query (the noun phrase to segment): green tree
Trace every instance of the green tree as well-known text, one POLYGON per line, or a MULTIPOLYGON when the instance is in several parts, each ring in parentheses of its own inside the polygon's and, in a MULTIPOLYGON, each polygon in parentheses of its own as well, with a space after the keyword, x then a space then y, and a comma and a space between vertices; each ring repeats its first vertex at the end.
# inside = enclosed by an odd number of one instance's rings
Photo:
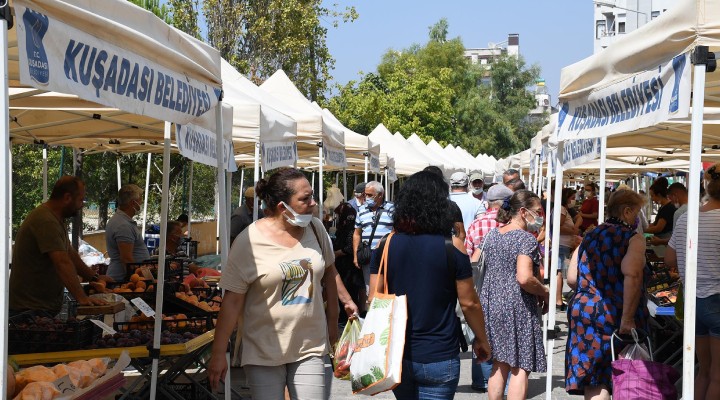
POLYGON ((198 22, 199 12, 199 5, 198 0, 168 0, 167 2, 169 9, 171 25, 180 30, 200 40, 201 36, 198 22))
POLYGON ((464 46, 460 38, 447 39, 448 25, 446 19, 442 19, 429 29, 429 40, 424 46, 414 45, 401 51, 390 50, 382 58, 376 71, 363 75, 359 81, 352 81, 339 88, 339 94, 327 102, 327 107, 352 130, 366 134, 382 121, 391 131, 399 131, 406 135, 416 133, 426 141, 432 138, 443 144, 450 143, 460 145, 472 153, 484 152, 498 156, 504 156, 527 148, 531 138, 540 128, 539 124, 528 123, 527 114, 535 105, 534 97, 528 90, 540 73, 537 66, 527 67, 522 58, 498 56, 490 68, 471 64, 464 54, 464 46))
POLYGON ((172 21, 169 17, 169 10, 166 4, 160 4, 160 0, 127 0, 132 3, 151 12, 164 21, 168 24, 171 24, 172 21))
POLYGON ((208 42, 219 50, 225 59, 256 83, 261 83, 278 70, 282 69, 302 92, 312 100, 323 99, 334 63, 326 44, 327 28, 320 22, 328 20, 333 27, 337 27, 340 21, 349 22, 358 17, 353 6, 340 11, 324 7, 321 0, 205 0, 202 7, 207 23, 208 42))

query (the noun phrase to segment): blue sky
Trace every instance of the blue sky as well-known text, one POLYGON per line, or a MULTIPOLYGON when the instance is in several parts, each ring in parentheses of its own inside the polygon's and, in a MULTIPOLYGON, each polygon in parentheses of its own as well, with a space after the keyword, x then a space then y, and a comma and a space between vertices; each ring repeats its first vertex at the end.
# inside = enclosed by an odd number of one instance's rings
POLYGON ((357 80, 360 72, 374 72, 382 56, 389 49, 401 50, 415 43, 424 44, 428 37, 428 28, 444 17, 449 23, 449 38, 461 37, 465 47, 487 47, 489 42, 497 43, 505 41, 509 33, 518 33, 520 37, 520 52, 528 64, 538 64, 552 97, 553 105, 557 100, 561 68, 590 56, 593 50, 593 3, 589 0, 512 0, 508 1, 456 0, 324 0, 326 7, 336 3, 341 8, 353 4, 360 15, 354 23, 342 24, 337 28, 329 27, 327 42, 330 52, 336 60, 335 69, 332 73, 336 83, 344 84, 351 80, 357 80))

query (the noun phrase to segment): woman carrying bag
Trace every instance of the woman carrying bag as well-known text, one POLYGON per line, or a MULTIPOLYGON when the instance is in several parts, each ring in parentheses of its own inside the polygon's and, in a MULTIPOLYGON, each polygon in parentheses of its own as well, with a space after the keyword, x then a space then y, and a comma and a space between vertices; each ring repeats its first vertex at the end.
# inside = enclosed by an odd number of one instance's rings
POLYGON ((266 206, 266 217, 254 222, 237 237, 230 250, 228 264, 224 269, 220 285, 226 291, 218 318, 211 358, 208 364, 208 380, 215 391, 227 370, 226 354, 229 338, 236 326, 241 326, 243 351, 241 363, 245 372, 253 400, 274 400, 283 398, 286 386, 292 399, 328 399, 330 390, 326 382, 331 379, 323 359, 328 352, 327 343, 336 341, 338 333, 338 307, 323 308, 323 296, 329 305, 338 304, 338 293, 348 315, 358 312, 357 307, 345 290, 334 266, 335 259, 328 235, 318 219, 312 217, 313 208, 317 206, 310 183, 301 172, 295 169, 284 169, 257 183, 256 193, 266 206))
POLYGON ((473 348, 479 362, 489 359, 490 349, 485 331, 483 313, 472 279, 472 269, 462 243, 457 242, 452 250, 445 243, 451 236, 452 222, 448 218, 447 203, 448 187, 441 177, 425 171, 412 175, 404 184, 398 195, 395 211, 393 216, 395 233, 387 243, 387 276, 378 275, 383 246, 374 252, 371 265, 370 296, 385 290, 383 282, 387 282, 387 292, 407 297, 407 324, 402 366, 402 382, 392 390, 397 399, 453 399, 458 384, 460 369, 459 352, 460 344, 458 320, 455 313, 455 305, 459 301, 466 320, 476 336, 473 348))

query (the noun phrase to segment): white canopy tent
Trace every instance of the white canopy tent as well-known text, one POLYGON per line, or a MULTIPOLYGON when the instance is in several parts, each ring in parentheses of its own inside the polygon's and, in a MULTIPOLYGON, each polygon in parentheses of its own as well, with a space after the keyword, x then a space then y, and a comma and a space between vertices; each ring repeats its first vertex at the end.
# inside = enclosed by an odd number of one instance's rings
MULTIPOLYGON (((323 180, 323 168, 326 164, 339 168, 345 168, 347 164, 345 151, 344 128, 341 124, 337 124, 330 118, 324 118, 322 110, 317 109, 297 88, 282 70, 278 70, 259 87, 286 101, 294 107, 310 115, 317 114, 321 123, 320 137, 313 142, 319 146, 317 158, 315 162, 319 169, 319 203, 323 204, 324 195, 323 180)), ((323 209, 320 207, 320 219, 323 218, 323 209)))
POLYGON ((380 145, 388 158, 394 158, 396 165, 396 173, 399 175, 410 175, 423 169, 432 164, 429 160, 420 154, 409 146, 403 147, 404 142, 399 142, 394 138, 392 134, 381 122, 368 136, 371 141, 380 145))
MULTIPOLYGON (((93 136, 92 129, 100 136, 104 134, 134 139, 131 130, 137 130, 138 125, 119 119, 127 114, 142 114, 158 120, 166 120, 164 127, 154 126, 147 119, 128 117, 143 125, 150 136, 164 142, 164 176, 163 187, 167 187, 171 131, 170 122, 186 124, 214 108, 216 112, 214 128, 222 126, 222 115, 219 100, 221 82, 219 53, 210 47, 166 25, 151 13, 127 2, 118 0, 99 2, 88 0, 75 0, 71 3, 57 0, 16 0, 14 4, 15 28, 8 32, 5 20, 0 33, 2 40, 2 75, 9 79, 3 85, 2 108, 7 114, 2 118, 4 134, 9 135, 9 88, 26 88, 28 84, 40 89, 14 91, 14 100, 32 103, 31 96, 37 96, 43 108, 50 109, 52 100, 62 97, 44 92, 51 91, 70 93, 103 105, 103 109, 114 108, 124 110, 93 113, 70 111, 65 114, 46 112, 51 124, 64 125, 102 119, 116 126, 85 128, 77 138, 93 136), (96 62, 76 57, 80 53, 91 56, 96 62)), ((0 180, 4 198, 10 199, 9 176, 11 169, 7 139, 0 151, 1 163, 6 164, 6 172, 0 180)), ((0 339, 0 351, 3 355, 0 392, 5 392, 6 379, 7 331, 0 339)), ((1 234, 6 238, 0 245, 0 263, 8 264, 10 236, 8 223, 1 234)), ((5 306, 2 311, 2 323, 7 325, 7 268, 0 271, 0 284, 5 295, 5 306)), ((167 191, 163 191, 161 210, 161 234, 166 235, 167 191)), ((151 399, 156 395, 157 358, 153 357, 153 370, 151 384, 151 399)), ((159 350, 160 322, 156 320, 153 355, 159 350)), ((158 316, 162 313, 162 284, 158 289, 156 308, 158 316)), ((0 219, 9 220, 9 201, 0 210, 0 219)), ((165 245, 162 241, 160 263, 164 263, 165 245)), ((224 176, 222 160, 219 156, 220 178, 224 176)), ((222 155, 222 140, 217 140, 218 153, 222 155)), ((63 127, 47 132, 48 138, 63 127)), ((158 279, 163 279, 164 270, 160 269, 158 279)), ((41 129, 39 118, 34 128, 41 129)), ((58 101, 66 105, 67 97, 58 101)), ((36 129, 34 136, 41 138, 36 129)))
MULTIPOLYGON (((712 132, 716 128, 713 124, 702 126, 706 107, 717 107, 720 99, 720 74, 706 72, 707 53, 720 51, 720 3, 716 0, 682 0, 674 3, 673 8, 650 23, 618 40, 602 52, 563 69, 561 76, 560 100, 563 110, 558 122, 558 141, 581 136, 585 138, 618 135, 607 139, 609 146, 612 139, 622 140, 624 146, 633 145, 652 147, 662 141, 672 141, 674 146, 689 149, 689 204, 699 204, 699 180, 703 142, 716 145, 719 137, 712 132), (613 118, 605 119, 593 112, 582 118, 574 104, 587 104, 586 111, 598 104, 598 94, 629 87, 633 84, 656 74, 663 77, 674 76, 674 84, 668 82, 665 88, 672 92, 665 95, 654 86, 658 106, 642 96, 643 108, 625 104, 611 114, 613 118), (674 126, 667 127, 666 121, 675 114, 683 118, 689 107, 690 65, 692 61, 692 118, 690 124, 685 124, 679 133, 674 126), (647 135, 644 130, 654 125, 661 127, 651 129, 660 134, 647 135), (633 117, 644 108, 645 114, 640 118, 633 117)), ((683 356, 683 398, 693 398, 695 367, 695 300, 697 272, 697 239, 699 211, 697 207, 689 207, 688 212, 686 281, 683 356)), ((548 399, 552 377, 548 376, 548 399)))
POLYGON ((465 171, 465 169, 457 160, 453 160, 447 157, 445 153, 432 150, 420 137, 413 133, 406 141, 418 151, 429 159, 436 163, 435 165, 443 165, 445 169, 445 174, 449 177, 452 173, 460 171, 465 171))

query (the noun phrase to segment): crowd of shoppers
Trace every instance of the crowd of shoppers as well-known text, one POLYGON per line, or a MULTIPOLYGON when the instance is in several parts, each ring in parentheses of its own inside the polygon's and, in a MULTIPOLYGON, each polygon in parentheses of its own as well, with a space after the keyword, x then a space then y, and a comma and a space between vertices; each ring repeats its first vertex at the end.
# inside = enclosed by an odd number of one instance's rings
MULTIPOLYGON (((300 171, 288 168, 260 181, 254 190, 264 205, 266 219, 254 222, 237 235, 221 285, 227 292, 216 328, 216 343, 209 366, 210 384, 217 385, 226 368, 223 345, 240 320, 244 345, 242 362, 254 398, 281 398, 286 391, 290 398, 329 398, 329 375, 324 358, 338 334, 338 325, 359 314, 386 282, 388 292, 408 297, 408 318, 401 384, 392 390, 398 399, 453 399, 460 377, 459 349, 461 341, 457 305, 468 328, 473 354, 472 389, 487 392, 489 399, 526 399, 530 373, 547 371, 541 318, 550 308, 548 287, 543 284, 541 243, 549 245, 550 233, 545 230, 545 214, 540 197, 525 188, 517 170, 505 171, 502 184, 485 185, 481 174, 455 173, 446 181, 440 169, 429 168, 406 179, 392 204, 385 197, 385 189, 377 180, 356 185, 353 199, 334 208, 335 228, 332 242, 321 223, 311 216, 316 205, 311 185, 300 171), (365 241, 373 251, 370 263, 358 263, 358 245, 365 241), (381 250, 388 245, 386 276, 378 276, 381 250), (338 322, 340 307, 346 312, 338 322)), ((640 229, 645 197, 626 186, 619 187, 608 197, 605 221, 598 222, 599 204, 594 183, 587 183, 578 208, 576 190, 564 187, 561 197, 556 311, 564 311, 563 278, 573 290, 567 315, 569 324, 565 358, 565 390, 589 399, 609 399, 612 393, 611 342, 613 333, 627 334, 636 327, 647 331, 648 313, 645 286, 649 273, 645 260, 646 242, 640 229)), ((660 209, 648 228, 653 246, 669 245, 665 258, 668 266, 677 266, 684 279, 687 188, 659 177, 650 188, 650 196, 660 209)), ((720 173, 715 166, 705 174, 706 201, 701 210, 698 267, 698 304, 709 310, 720 301, 720 280, 713 278, 719 257, 716 228, 720 220, 720 173)), ((714 373, 720 363, 715 347, 720 328, 708 313, 699 313, 697 333, 699 368, 695 398, 708 399, 720 396, 714 373)))

